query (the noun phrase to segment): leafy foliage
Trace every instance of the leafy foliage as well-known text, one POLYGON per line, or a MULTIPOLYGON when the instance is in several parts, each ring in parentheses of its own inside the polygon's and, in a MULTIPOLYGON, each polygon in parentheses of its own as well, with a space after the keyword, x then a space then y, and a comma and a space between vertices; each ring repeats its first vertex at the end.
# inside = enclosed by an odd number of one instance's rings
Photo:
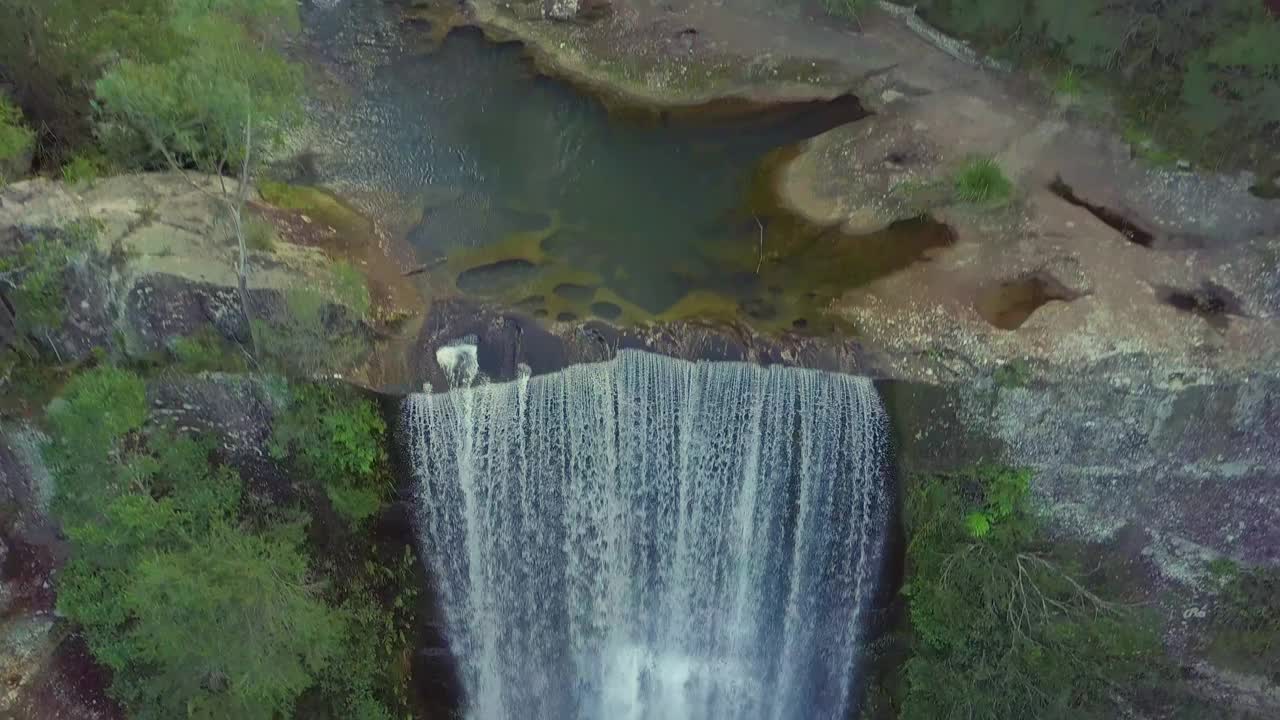
POLYGON ((183 49, 166 22, 172 5, 171 0, 7 0, 0 4, 0 74, 16 88, 15 96, 33 126, 41 129, 40 150, 54 168, 68 157, 93 145, 94 140, 90 118, 92 85, 102 71, 104 59, 160 59, 181 53, 183 49))
POLYGON ((908 496, 906 514, 909 537, 907 581, 903 591, 908 598, 912 649, 904 668, 906 689, 901 716, 906 719, 957 717, 990 718, 1115 718, 1115 699, 1137 691, 1156 679, 1161 655, 1157 636, 1135 611, 1097 596, 1069 566, 1055 558, 1024 504, 1030 477, 1025 471, 986 469, 954 476, 922 478, 908 496))
POLYGON ((291 456, 303 472, 323 488, 335 511, 354 524, 366 519, 380 507, 388 489, 388 483, 384 473, 385 453, 383 449, 386 427, 374 403, 354 395, 353 391, 320 384, 307 384, 297 389, 288 411, 277 419, 273 434, 272 455, 280 459, 291 456))
POLYGON ((146 149, 150 164, 175 163, 217 173, 237 168, 255 145, 267 145, 295 111, 300 84, 300 73, 268 44, 273 27, 287 28, 296 25, 296 4, 282 0, 251 2, 245 0, 177 0, 167 25, 184 46, 182 53, 157 59, 124 59, 109 70, 94 86, 99 106, 99 130, 113 148, 146 149))
POLYGON ((141 379, 125 371, 104 366, 73 379, 49 414, 53 437, 45 453, 57 480, 56 503, 74 552, 59 581, 59 609, 79 624, 95 657, 113 671, 111 692, 139 718, 206 717, 273 718, 289 712, 294 702, 338 652, 344 626, 341 617, 323 603, 309 573, 301 522, 281 523, 254 533, 240 522, 241 481, 232 470, 209 463, 210 448, 194 440, 160 431, 144 432, 147 404, 141 379))
POLYGON ((979 204, 995 204, 1007 200, 1013 191, 1013 184, 1004 174, 998 163, 994 159, 987 157, 972 158, 957 173, 953 182, 955 197, 964 202, 979 204))
POLYGON ((1257 162, 1280 138, 1280 39, 1280 20, 1269 13, 1263 0, 1087 0, 922 0, 919 5, 927 20, 1001 55, 1069 68, 1117 92, 1128 115, 1126 124, 1138 124, 1159 136, 1162 143, 1211 161, 1257 162))
POLYGON ((343 641, 344 655, 342 666, 333 666, 321 681, 331 697, 338 698, 338 716, 350 720, 388 720, 403 716, 408 704, 407 691, 411 659, 408 650, 412 645, 417 595, 414 584, 417 561, 407 547, 400 556, 385 563, 367 559, 362 565, 357 578, 341 591, 335 603, 346 618, 347 633, 343 641), (395 708, 403 712, 394 716, 388 708, 395 708))
MULTIPOLYGON (((44 454, 57 482, 55 504, 71 547, 71 558, 58 579, 58 609, 78 625, 97 661, 111 670, 111 692, 136 719, 235 718, 270 720, 293 716, 387 720, 406 716, 408 671, 415 609, 416 562, 406 547, 385 558, 367 535, 347 529, 335 533, 318 563, 310 560, 309 543, 325 542, 307 531, 309 520, 297 510, 248 495, 239 475, 214 460, 213 446, 150 424, 143 381, 130 372, 104 365, 73 378, 48 413, 51 439, 44 454)), ((307 387, 281 424, 280 435, 296 444, 324 444, 330 451, 298 454, 298 469, 342 486, 363 482, 372 489, 382 470, 384 425, 370 402, 332 388, 307 387)))

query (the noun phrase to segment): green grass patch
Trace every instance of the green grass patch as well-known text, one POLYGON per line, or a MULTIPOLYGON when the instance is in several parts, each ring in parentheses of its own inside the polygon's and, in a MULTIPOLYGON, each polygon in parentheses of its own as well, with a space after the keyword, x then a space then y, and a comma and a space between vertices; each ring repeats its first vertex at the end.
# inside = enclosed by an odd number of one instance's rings
POLYGON ((348 307, 360 318, 366 317, 371 306, 371 297, 364 274, 351 263, 344 261, 338 261, 334 266, 332 271, 334 292, 339 301, 348 307))
POLYGON ((1008 201, 1013 192, 1013 185, 994 158, 988 157, 977 157, 969 160, 958 170, 953 180, 953 188, 955 196, 960 201, 973 204, 997 205, 1008 201))
POLYGON ((372 235, 372 224, 356 210, 332 194, 320 188, 282 183, 264 179, 257 184, 264 200, 275 207, 302 212, 332 227, 350 241, 364 241, 372 235))
POLYGON ((1124 141, 1129 144, 1136 156, 1154 165, 1162 167, 1172 167, 1176 165, 1179 159, 1176 154, 1170 151, 1157 141, 1151 132, 1130 121, 1121 128, 1121 135, 1124 141))
POLYGON ((1028 362, 1021 359, 1017 359, 1000 366, 993 375, 993 379, 998 388, 1008 388, 1024 387, 1029 385, 1032 377, 1031 368, 1028 362))
POLYGON ((225 338, 210 326, 192 335, 176 339, 172 344, 171 351, 176 367, 179 371, 188 373, 215 372, 241 373, 248 370, 248 363, 246 353, 225 338))
POLYGON ((1069 67, 1059 75, 1057 80, 1054 85, 1055 92, 1060 95, 1074 99, 1080 98, 1084 93, 1084 87, 1083 80, 1080 73, 1073 67, 1069 67))
POLYGON ((830 15, 857 21, 866 11, 871 4, 870 0, 821 0, 822 8, 830 15))
MULTIPOLYGON (((21 111, 0 93, 0 163, 22 157, 34 149, 35 133, 25 125, 21 111)), ((7 180, 13 180, 18 178, 0 178, 0 182, 7 180)))

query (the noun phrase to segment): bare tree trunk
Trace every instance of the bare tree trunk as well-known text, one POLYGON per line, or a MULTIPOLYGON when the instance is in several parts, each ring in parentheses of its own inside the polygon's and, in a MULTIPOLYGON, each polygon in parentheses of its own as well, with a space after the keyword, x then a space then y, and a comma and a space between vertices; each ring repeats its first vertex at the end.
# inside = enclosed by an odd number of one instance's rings
POLYGON ((237 268, 239 295, 243 317, 249 334, 249 350, 251 355, 257 356, 256 339, 254 333, 253 320, 248 291, 248 255, 247 240, 243 220, 243 210, 247 202, 250 185, 250 162, 252 150, 252 112, 250 111, 246 119, 244 155, 237 190, 234 201, 231 205, 231 212, 238 245, 238 257, 237 268))
MULTIPOLYGON (((153 145, 161 152, 172 170, 177 173, 196 190, 225 206, 230 216, 238 250, 236 269, 239 301, 243 318, 248 334, 250 359, 256 358, 256 340, 254 336, 253 319, 248 290, 248 256, 247 239, 243 219, 243 210, 247 203, 251 186, 252 124, 253 119, 251 111, 246 119, 244 156, 239 175, 239 184, 234 195, 229 193, 220 173, 221 194, 212 193, 193 179, 157 138, 152 138, 153 145)), ((218 166, 226 166, 225 161, 218 166)))

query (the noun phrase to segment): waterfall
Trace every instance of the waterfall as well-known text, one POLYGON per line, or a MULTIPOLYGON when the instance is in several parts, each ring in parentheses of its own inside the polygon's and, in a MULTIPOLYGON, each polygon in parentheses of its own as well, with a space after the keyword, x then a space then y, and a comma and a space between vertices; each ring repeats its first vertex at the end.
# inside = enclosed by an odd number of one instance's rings
POLYGON ((419 490, 419 528, 439 593, 472 720, 845 720, 853 704, 867 608, 882 565, 887 513, 885 414, 869 380, 845 375, 738 363, 693 363, 624 350, 607 363, 573 366, 560 373, 410 397, 406 404, 407 440, 419 490))

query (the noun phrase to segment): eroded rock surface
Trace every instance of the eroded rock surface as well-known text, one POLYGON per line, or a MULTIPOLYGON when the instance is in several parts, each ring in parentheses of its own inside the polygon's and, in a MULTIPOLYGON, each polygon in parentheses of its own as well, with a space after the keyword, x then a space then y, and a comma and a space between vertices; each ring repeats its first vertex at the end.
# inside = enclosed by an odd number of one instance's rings
MULTIPOLYGON (((236 245, 226 212, 217 199, 223 192, 223 181, 210 177, 145 174, 115 177, 79 187, 39 178, 0 189, 0 251, 11 251, 17 243, 64 237, 76 223, 92 228, 93 248, 73 258, 65 273, 65 322, 36 337, 50 354, 65 362, 83 359, 96 348, 117 349, 139 358, 164 349, 175 340, 211 326, 228 339, 247 343, 249 332, 240 308, 235 270, 236 245)), ((317 222, 299 212, 281 211, 254 200, 248 212, 262 215, 281 237, 268 249, 251 251, 249 281, 251 305, 270 312, 287 290, 301 288, 322 293, 335 305, 344 301, 333 289, 332 258, 316 246, 317 222)))

